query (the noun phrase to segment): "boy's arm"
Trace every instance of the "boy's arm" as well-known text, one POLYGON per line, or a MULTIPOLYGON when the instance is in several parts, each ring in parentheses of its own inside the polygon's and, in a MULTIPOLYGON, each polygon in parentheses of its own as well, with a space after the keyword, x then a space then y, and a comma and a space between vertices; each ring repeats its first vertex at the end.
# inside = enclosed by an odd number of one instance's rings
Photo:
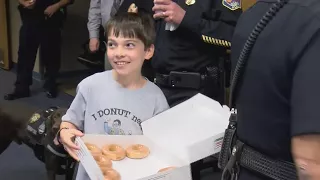
POLYGON ((84 130, 84 121, 85 117, 86 101, 84 94, 85 94, 82 89, 80 83, 77 89, 77 93, 72 103, 66 113, 62 118, 63 123, 62 121, 60 128, 65 127, 71 128, 75 128, 79 130, 84 130))

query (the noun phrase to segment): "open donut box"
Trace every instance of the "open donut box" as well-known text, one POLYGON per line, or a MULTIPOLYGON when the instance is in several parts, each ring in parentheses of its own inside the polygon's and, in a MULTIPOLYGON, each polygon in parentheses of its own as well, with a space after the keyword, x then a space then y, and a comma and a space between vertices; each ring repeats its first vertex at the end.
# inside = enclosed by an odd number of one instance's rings
POLYGON ((144 135, 120 136, 113 136, 90 134, 86 134, 84 137, 75 139, 78 144, 82 144, 80 161, 83 166, 92 180, 103 180, 102 172, 85 146, 84 142, 92 143, 100 147, 107 144, 117 144, 125 148, 134 144, 143 144, 151 150, 149 156, 143 159, 132 159, 126 158, 120 161, 112 161, 113 168, 120 173, 121 180, 192 180, 191 173, 190 164, 194 162, 219 152, 221 148, 224 132, 228 124, 230 113, 228 107, 222 106, 217 102, 201 94, 198 94, 188 100, 142 123, 144 135), (159 169, 175 166, 177 168, 159 173, 159 169))

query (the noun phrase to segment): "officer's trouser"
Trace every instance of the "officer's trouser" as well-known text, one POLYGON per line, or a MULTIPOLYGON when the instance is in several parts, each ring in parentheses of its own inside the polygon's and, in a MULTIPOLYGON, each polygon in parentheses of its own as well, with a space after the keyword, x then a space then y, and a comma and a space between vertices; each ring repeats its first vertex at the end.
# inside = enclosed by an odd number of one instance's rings
POLYGON ((50 18, 45 18, 43 11, 38 11, 34 9, 30 10, 25 8, 19 7, 20 14, 22 22, 22 25, 20 29, 19 40, 18 61, 17 66, 17 70, 16 89, 24 89, 29 87, 32 83, 32 74, 38 49, 40 45, 40 59, 44 65, 45 75, 45 79, 46 81, 44 87, 47 88, 51 88, 55 86, 55 81, 60 67, 61 55, 61 30, 63 19, 63 15, 60 11, 56 13, 50 18))

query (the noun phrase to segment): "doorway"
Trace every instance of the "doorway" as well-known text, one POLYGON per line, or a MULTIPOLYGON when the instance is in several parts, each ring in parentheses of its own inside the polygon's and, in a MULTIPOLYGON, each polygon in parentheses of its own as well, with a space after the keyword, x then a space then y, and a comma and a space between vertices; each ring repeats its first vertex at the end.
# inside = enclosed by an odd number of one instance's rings
POLYGON ((0 67, 4 69, 8 70, 11 68, 11 64, 9 56, 9 39, 8 23, 7 9, 8 5, 6 0, 0 0, 0 41, 0 67))

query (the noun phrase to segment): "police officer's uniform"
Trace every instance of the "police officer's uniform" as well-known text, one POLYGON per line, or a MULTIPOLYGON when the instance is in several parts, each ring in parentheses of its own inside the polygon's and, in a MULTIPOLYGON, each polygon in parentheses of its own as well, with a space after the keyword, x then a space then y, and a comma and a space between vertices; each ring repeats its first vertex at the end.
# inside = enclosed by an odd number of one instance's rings
POLYGON ((239 0, 183 0, 178 0, 175 2, 184 9, 186 13, 181 23, 175 31, 171 31, 165 30, 166 23, 162 18, 156 22, 157 30, 157 36, 155 44, 155 54, 151 61, 152 65, 156 73, 156 77, 155 82, 163 91, 171 107, 186 100, 196 94, 200 92, 210 97, 222 102, 223 100, 219 75, 219 58, 224 57, 228 48, 230 48, 230 41, 238 18, 241 12, 241 6, 239 0))
POLYGON ((20 29, 19 40, 18 60, 17 67, 17 78, 15 84, 15 88, 14 92, 5 96, 5 99, 10 100, 30 96, 29 87, 32 83, 32 74, 38 49, 40 45, 40 58, 43 62, 45 69, 45 82, 44 87, 47 91, 48 98, 56 96, 56 79, 60 67, 61 53, 61 30, 65 15, 65 11, 62 9, 58 11, 50 17, 46 16, 44 12, 47 7, 58 2, 58 0, 36 0, 35 6, 31 9, 25 8, 21 5, 17 6, 20 13, 22 24, 20 29))
MULTIPOLYGON (((269 180, 280 176, 284 179, 297 179, 291 153, 291 137, 320 132, 318 105, 320 101, 320 70, 319 52, 320 42, 320 0, 288 0, 288 3, 284 5, 259 35, 246 64, 235 97, 237 113, 237 138, 243 143, 242 148, 247 147, 246 151, 239 152, 235 157, 240 165, 240 173, 239 180, 269 180), (253 152, 246 160, 242 159, 248 152, 249 147, 253 152), (265 173, 270 175, 261 175, 265 173)), ((248 37, 258 22, 276 0, 259 0, 256 4, 245 12, 239 19, 232 42, 231 57, 234 69, 240 54, 248 37)), ((234 154, 240 148, 232 150, 234 154)))
MULTIPOLYGON (((231 44, 230 42, 237 20, 241 13, 241 9, 240 0, 173 0, 186 11, 185 15, 181 23, 176 30, 172 31, 165 30, 166 22, 162 19, 156 20, 156 29, 157 35, 155 43, 155 53, 151 61, 151 65, 155 72, 155 82, 161 89, 166 97, 168 102, 171 107, 180 103, 200 92, 205 95, 223 103, 223 86, 219 76, 219 58, 226 56, 226 50, 230 48, 231 44)), ((192 175, 193 179, 200 179, 200 171, 202 167, 202 160, 192 164, 192 175)), ((151 7, 154 5, 151 2, 151 7)))

